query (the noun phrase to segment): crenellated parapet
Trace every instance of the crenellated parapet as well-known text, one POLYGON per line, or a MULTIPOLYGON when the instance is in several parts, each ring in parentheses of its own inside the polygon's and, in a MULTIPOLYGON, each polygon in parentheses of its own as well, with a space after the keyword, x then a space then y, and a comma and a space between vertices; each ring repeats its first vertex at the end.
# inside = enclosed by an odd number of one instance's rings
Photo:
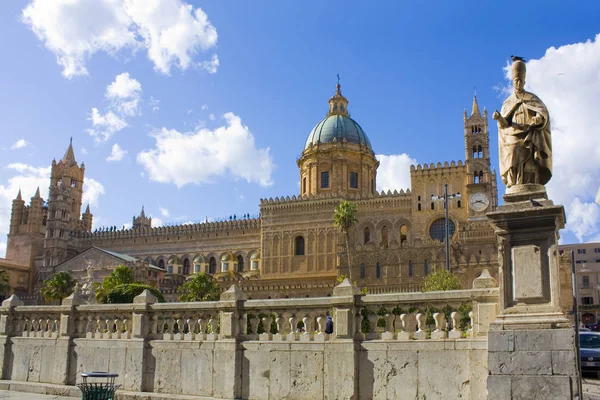
POLYGON ((297 195, 290 196, 260 199, 260 204, 261 208, 272 206, 284 206, 296 204, 304 204, 311 201, 328 200, 337 202, 344 200, 362 202, 380 198, 391 198, 406 197, 411 195, 410 189, 406 190, 402 189, 396 190, 383 190, 379 192, 376 191, 372 194, 367 196, 356 194, 343 195, 339 193, 328 193, 310 194, 295 196, 297 195))
POLYGON ((454 169, 457 172, 462 172, 467 167, 460 159, 458 162, 452 161, 449 164, 446 160, 443 164, 440 162, 427 164, 423 164, 411 165, 410 169, 411 175, 416 175, 420 174, 424 175, 429 174, 432 172, 438 172, 444 170, 451 170, 448 172, 453 172, 454 169))
POLYGON ((247 219, 213 222, 208 222, 167 226, 156 227, 141 229, 110 230, 93 232, 85 232, 81 231, 72 233, 74 237, 84 239, 98 240, 111 239, 121 239, 136 238, 153 237, 175 235, 186 235, 212 233, 227 233, 241 231, 259 231, 261 225, 260 218, 247 219))

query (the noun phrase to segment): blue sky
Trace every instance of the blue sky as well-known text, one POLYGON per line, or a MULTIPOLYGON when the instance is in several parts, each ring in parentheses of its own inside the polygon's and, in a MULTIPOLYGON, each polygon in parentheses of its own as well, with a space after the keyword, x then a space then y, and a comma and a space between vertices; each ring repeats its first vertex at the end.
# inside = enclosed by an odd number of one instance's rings
MULTIPOLYGON (((567 7, 560 1, 500 2, 343 2, 254 2, 171 0, 100 0, 96 1, 32 0, 3 2, 0 14, 0 51, 4 56, 0 68, 0 119, 2 134, 0 153, 0 255, 4 252, 11 200, 20 186, 25 197, 31 197, 39 183, 45 197, 49 163, 62 156, 72 135, 77 160, 86 162, 86 202, 91 203, 95 226, 128 224, 143 204, 158 223, 179 223, 258 212, 259 198, 297 194, 299 177, 295 162, 312 127, 324 116, 339 73, 352 116, 365 129, 377 154, 388 155, 379 172, 379 188, 407 188, 409 164, 464 159, 462 111, 470 108, 475 87, 481 108, 499 109, 507 83, 505 67, 512 53, 528 58, 528 89, 538 94, 548 105, 553 118, 556 159, 550 195, 568 209, 569 225, 562 235, 564 243, 600 240, 600 210, 593 200, 600 185, 597 105, 600 101, 600 25, 600 2, 587 0, 567 7)), ((497 166, 497 129, 491 121, 492 165, 497 166)))

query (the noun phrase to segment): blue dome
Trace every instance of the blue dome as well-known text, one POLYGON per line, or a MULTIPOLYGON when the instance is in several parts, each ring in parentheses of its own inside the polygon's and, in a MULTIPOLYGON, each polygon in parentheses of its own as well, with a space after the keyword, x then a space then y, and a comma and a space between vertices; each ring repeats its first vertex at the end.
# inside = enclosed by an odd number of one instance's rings
POLYGON ((305 150, 311 145, 315 145, 319 143, 332 143, 334 139, 338 142, 344 142, 344 138, 347 143, 352 143, 367 147, 368 149, 372 151, 370 142, 366 134, 359 124, 347 115, 339 114, 329 115, 322 120, 314 127, 309 135, 305 145, 305 150))

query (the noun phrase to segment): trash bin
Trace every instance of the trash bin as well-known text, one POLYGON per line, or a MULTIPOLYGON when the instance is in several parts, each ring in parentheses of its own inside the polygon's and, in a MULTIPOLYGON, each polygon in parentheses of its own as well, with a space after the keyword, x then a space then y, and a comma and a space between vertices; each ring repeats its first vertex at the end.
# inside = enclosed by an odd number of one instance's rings
POLYGON ((115 391, 122 385, 114 383, 115 379, 119 375, 106 372, 83 372, 81 375, 83 379, 82 383, 77 385, 82 392, 82 400, 113 400, 115 395, 115 391), (87 380, 91 377, 91 381, 87 380))

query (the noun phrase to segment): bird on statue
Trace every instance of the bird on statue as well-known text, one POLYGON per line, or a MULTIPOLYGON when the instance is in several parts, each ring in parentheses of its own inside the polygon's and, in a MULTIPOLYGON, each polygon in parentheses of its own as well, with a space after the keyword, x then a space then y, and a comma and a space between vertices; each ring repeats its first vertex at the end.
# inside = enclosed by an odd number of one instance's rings
POLYGON ((510 56, 512 60, 513 61, 525 61, 525 59, 519 56, 512 55, 510 56))
POLYGON ((531 205, 535 207, 543 207, 543 205, 539 202, 533 199, 530 199, 531 205))

